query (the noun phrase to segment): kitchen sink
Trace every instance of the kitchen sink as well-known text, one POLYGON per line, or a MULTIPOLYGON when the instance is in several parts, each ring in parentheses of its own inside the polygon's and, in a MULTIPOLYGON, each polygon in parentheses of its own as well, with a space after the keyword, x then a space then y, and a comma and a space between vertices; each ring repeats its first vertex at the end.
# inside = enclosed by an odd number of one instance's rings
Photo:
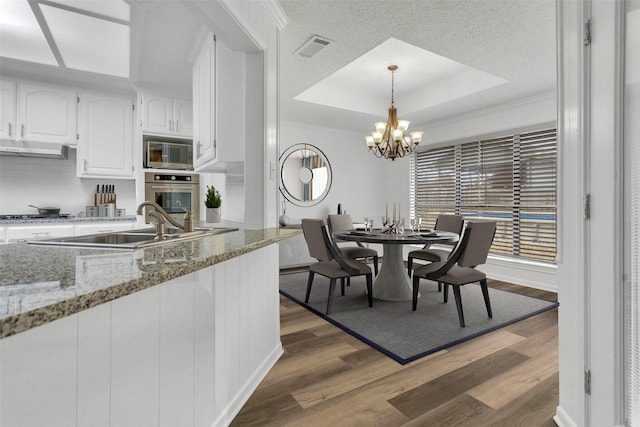
MULTIPOLYGON (((200 232, 212 232, 218 230, 228 230, 232 231, 237 229, 218 228, 206 227, 193 227, 193 233, 200 232)), ((155 236, 155 227, 151 228, 147 228, 134 230, 129 230, 125 233, 144 234, 151 234, 155 236)), ((165 236, 170 235, 184 234, 185 233, 182 229, 171 227, 166 227, 164 232, 165 236)), ((211 234, 217 234, 216 232, 211 234)))
POLYGON ((196 228, 191 232, 184 232, 180 229, 170 229, 166 231, 164 240, 155 240, 155 229, 148 229, 144 229, 121 232, 97 234, 82 236, 56 238, 32 241, 28 241, 29 244, 40 245, 67 246, 105 248, 128 249, 134 249, 180 241, 193 238, 225 233, 239 230, 236 228, 196 228))

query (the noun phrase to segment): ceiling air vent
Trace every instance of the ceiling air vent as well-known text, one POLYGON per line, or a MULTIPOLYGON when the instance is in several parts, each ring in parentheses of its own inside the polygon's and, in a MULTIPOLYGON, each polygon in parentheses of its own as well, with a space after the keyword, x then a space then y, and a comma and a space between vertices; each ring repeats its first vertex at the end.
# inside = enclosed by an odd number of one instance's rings
POLYGON ((303 57, 308 58, 313 56, 323 48, 330 44, 331 40, 325 38, 317 35, 314 35, 298 49, 295 53, 303 57))

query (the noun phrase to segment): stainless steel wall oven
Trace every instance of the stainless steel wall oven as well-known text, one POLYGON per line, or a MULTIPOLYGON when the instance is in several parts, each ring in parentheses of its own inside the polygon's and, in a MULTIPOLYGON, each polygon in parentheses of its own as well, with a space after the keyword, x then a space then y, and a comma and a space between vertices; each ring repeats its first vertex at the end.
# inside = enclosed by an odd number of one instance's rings
MULTIPOLYGON (((184 207, 192 212, 195 220, 199 220, 200 204, 199 195, 200 191, 199 184, 199 174, 193 174, 151 173, 147 172, 145 175, 145 200, 155 202, 159 205, 177 221, 183 223, 185 212, 176 202, 179 200, 184 207)), ((149 219, 145 213, 145 222, 149 224, 149 219)))

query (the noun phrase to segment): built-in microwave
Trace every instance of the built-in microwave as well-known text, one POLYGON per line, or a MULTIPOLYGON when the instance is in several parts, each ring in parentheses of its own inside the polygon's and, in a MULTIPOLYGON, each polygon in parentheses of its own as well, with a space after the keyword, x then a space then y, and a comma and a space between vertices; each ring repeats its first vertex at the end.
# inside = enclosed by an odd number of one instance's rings
POLYGON ((143 138, 143 168, 183 170, 193 170, 193 149, 192 140, 144 135, 143 138))

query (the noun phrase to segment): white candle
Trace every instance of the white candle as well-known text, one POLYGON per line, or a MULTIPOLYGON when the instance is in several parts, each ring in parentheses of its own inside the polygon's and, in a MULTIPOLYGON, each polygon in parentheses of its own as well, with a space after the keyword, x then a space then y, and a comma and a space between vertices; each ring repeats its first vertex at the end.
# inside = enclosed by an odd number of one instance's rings
POLYGON ((388 202, 386 202, 385 205, 385 222, 388 222, 388 202))
POLYGON ((396 205, 394 201, 393 206, 393 221, 397 220, 396 219, 396 205))
POLYGON ((398 203, 398 219, 400 222, 402 218, 400 212, 400 203, 398 203))

